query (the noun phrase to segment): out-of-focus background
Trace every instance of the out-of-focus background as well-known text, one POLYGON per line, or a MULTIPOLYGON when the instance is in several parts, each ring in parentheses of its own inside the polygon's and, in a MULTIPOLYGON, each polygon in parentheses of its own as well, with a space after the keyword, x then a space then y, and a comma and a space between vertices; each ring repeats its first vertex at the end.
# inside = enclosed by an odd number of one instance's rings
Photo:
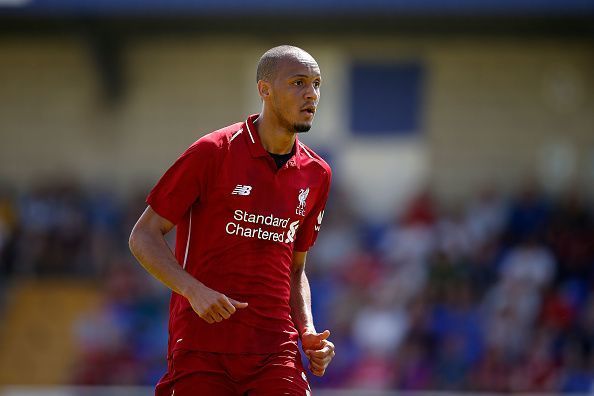
POLYGON ((307 260, 317 329, 330 329, 338 352, 324 378, 309 377, 317 395, 422 395, 441 390, 457 395, 483 392, 594 393, 594 2, 585 0, 376 1, 164 1, 0 0, 0 395, 146 395, 165 370, 168 291, 145 273, 126 250, 129 231, 145 206, 143 197, 183 149, 207 132, 241 120, 261 109, 255 85, 255 67, 262 52, 278 44, 300 45, 318 60, 323 75, 322 98, 313 129, 301 138, 331 163, 335 175, 322 231, 307 260))

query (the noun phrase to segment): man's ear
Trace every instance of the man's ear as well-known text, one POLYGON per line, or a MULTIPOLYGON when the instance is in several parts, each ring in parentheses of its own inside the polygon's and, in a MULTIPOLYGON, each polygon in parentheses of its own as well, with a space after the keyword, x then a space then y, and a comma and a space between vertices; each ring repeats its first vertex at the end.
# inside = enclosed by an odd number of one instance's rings
POLYGON ((269 83, 263 80, 259 80, 257 84, 258 84, 258 91, 261 98, 263 100, 270 96, 271 92, 271 87, 269 83))

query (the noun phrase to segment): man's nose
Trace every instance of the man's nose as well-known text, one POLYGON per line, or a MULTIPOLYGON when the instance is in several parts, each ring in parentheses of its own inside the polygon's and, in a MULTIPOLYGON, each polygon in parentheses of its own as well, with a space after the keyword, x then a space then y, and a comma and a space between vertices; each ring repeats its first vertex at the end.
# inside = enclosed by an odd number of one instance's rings
POLYGON ((317 101, 319 97, 319 93, 314 84, 309 84, 305 94, 305 98, 309 100, 317 101))

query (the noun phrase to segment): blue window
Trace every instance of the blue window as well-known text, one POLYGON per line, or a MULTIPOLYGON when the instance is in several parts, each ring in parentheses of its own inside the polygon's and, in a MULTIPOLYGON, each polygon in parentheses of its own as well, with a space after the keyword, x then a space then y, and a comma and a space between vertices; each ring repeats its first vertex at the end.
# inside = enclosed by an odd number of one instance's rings
POLYGON ((351 130, 358 135, 412 135, 420 132, 424 71, 422 65, 418 62, 401 62, 397 63, 356 63, 351 66, 351 105, 350 112, 351 130))

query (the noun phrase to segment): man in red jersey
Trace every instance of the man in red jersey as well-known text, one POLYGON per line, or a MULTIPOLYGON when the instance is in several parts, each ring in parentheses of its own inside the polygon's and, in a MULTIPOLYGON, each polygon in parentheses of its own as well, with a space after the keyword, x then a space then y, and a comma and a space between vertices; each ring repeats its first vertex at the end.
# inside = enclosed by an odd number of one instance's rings
POLYGON ((292 45, 271 48, 261 57, 257 71, 257 87, 263 103, 261 113, 199 138, 164 174, 147 198, 148 206, 133 229, 130 238, 130 249, 145 269, 171 289, 168 355, 168 371, 156 387, 156 396, 233 395, 309 395, 310 391, 297 346, 299 336, 312 373, 321 377, 334 355, 334 345, 328 340, 329 330, 317 333, 312 319, 309 284, 304 269, 307 251, 314 243, 322 221, 332 174, 328 164, 297 139, 297 133, 310 130, 319 99, 321 78, 317 62, 306 52, 292 45), (177 225, 175 254, 168 248, 164 236, 177 225))

